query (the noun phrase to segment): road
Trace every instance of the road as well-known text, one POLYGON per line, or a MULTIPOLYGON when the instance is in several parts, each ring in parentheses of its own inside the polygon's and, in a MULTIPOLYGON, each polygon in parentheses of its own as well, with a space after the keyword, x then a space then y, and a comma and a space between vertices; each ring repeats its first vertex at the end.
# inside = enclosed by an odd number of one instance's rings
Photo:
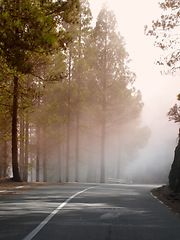
POLYGON ((96 184, 66 184, 64 185, 50 186, 38 188, 20 194, 8 196, 0 201, 0 240, 92 240, 180 240, 180 217, 173 212, 153 197, 149 192, 154 186, 144 185, 96 184))

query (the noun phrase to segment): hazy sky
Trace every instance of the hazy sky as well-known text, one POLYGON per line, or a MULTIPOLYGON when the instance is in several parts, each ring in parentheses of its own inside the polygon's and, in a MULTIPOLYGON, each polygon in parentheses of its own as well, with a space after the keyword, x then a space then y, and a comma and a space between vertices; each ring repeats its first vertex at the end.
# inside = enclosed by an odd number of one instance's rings
MULTIPOLYGON (((168 121, 166 114, 176 101, 176 97, 180 91, 179 87, 180 83, 179 75, 178 74, 174 77, 170 75, 166 76, 162 76, 160 73, 160 67, 154 64, 155 60, 159 58, 159 56, 163 54, 159 48, 153 46, 154 39, 151 37, 144 36, 144 26, 146 25, 150 26, 152 21, 158 19, 162 12, 158 4, 159 0, 106 0, 110 9, 114 10, 118 23, 118 28, 122 36, 124 36, 126 44, 126 48, 132 60, 130 66, 131 70, 136 73, 137 77, 135 86, 141 91, 144 104, 145 104, 142 116, 143 125, 147 125, 151 128, 152 136, 146 149, 142 151, 141 155, 137 162, 141 163, 145 169, 153 168, 154 164, 158 162, 170 165, 173 159, 173 152, 176 144, 176 140, 178 132, 178 125, 168 121), (148 159, 144 159, 144 155, 148 155, 148 159)), ((89 0, 91 10, 94 18, 93 23, 94 24, 104 1, 102 0, 89 0)))

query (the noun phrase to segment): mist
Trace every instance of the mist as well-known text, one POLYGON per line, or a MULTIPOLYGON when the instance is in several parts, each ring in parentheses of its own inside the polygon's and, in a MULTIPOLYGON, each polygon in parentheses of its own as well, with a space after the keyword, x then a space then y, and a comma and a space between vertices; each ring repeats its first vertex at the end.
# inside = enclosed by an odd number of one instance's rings
MULTIPOLYGON (((67 44, 66 48, 48 57, 46 64, 41 62, 34 66, 34 75, 24 75, 21 80, 21 87, 19 95, 17 123, 18 137, 17 146, 21 175, 31 181, 70 182, 108 182, 109 178, 120 179, 140 183, 167 183, 170 169, 173 160, 178 134, 178 125, 168 121, 167 113, 174 104, 179 93, 179 71, 174 76, 161 74, 163 68, 154 64, 163 53, 153 45, 155 40, 144 35, 144 25, 148 24, 160 14, 157 0, 150 1, 138 0, 119 1, 115 0, 109 2, 109 8, 102 7, 103 1, 89 0, 90 6, 94 19, 91 27, 91 17, 86 15, 90 13, 85 11, 88 6, 86 1, 82 2, 85 10, 81 14, 81 20, 86 20, 86 25, 78 26, 72 26, 73 42, 67 44), (105 25, 101 24, 106 21, 105 25)), ((0 164, 4 169, 0 171, 0 175, 13 174, 10 169, 11 133, 7 129, 11 129, 12 124, 11 120, 12 110, 10 106, 7 110, 3 108, 1 113, 2 129, 0 129, 2 143, 0 145, 2 156, 0 164)), ((3 91, 4 83, 1 87, 2 98, 5 102, 4 106, 9 106, 9 95, 5 95, 12 92, 13 76, 6 76, 8 91, 3 91)))
MULTIPOLYGON (((157 70, 156 72, 158 79, 154 78, 150 83, 141 84, 142 100, 144 104, 143 110, 139 117, 127 122, 119 122, 115 124, 109 123, 106 128, 105 157, 105 182, 109 182, 109 178, 120 179, 127 181, 131 181, 134 183, 157 183, 164 184, 168 182, 168 177, 171 165, 173 161, 175 146, 176 148, 178 133, 178 125, 168 121, 167 113, 176 101, 176 96, 178 92, 179 79, 175 76, 162 76, 157 70), (154 87, 154 91, 149 91, 150 87, 149 84, 154 87)), ((78 182, 100 182, 100 177, 101 165, 100 160, 101 150, 101 130, 99 122, 94 120, 95 116, 88 108, 81 112, 78 169, 78 182)), ((47 180, 51 182, 66 182, 66 178, 67 136, 66 132, 67 120, 65 119, 61 124, 53 122, 48 128, 44 128, 42 123, 39 140, 40 146, 40 181, 43 181, 43 170, 44 154, 46 159, 47 176, 47 180)), ((76 163, 76 125, 75 116, 73 116, 70 125, 69 160, 69 167, 68 171, 69 177, 68 181, 72 182, 76 181, 75 173, 76 163)), ((36 181, 36 146, 37 140, 36 127, 33 123, 31 126, 30 146, 30 162, 32 162, 32 167, 29 176, 29 181, 36 181)), ((53 87, 59 94, 61 83, 53 87)), ((41 119, 47 118, 46 111, 45 114, 41 113, 41 119)), ((50 90, 51 101, 53 96, 57 96, 50 90)), ((138 78, 138 74, 135 86, 139 87, 138 78)), ((39 110, 37 110, 37 117, 39 117, 39 110)), ((36 110, 34 116, 36 119, 36 110)), ((59 112, 59 105, 57 109, 59 112)))
MULTIPOLYGON (((139 155, 139 149, 143 149, 147 145, 149 137, 152 134, 147 126, 140 126, 136 129, 137 121, 133 121, 120 127, 119 126, 107 128, 107 136, 105 154, 105 182, 109 182, 109 178, 120 179, 127 181, 135 180, 133 174, 129 174, 126 169, 134 164, 139 155)), ((80 148, 78 168, 78 182, 100 182, 100 173, 101 169, 100 160, 100 149, 101 143, 100 134, 100 130, 98 127, 95 129, 83 129, 80 136, 80 148)), ((49 138, 47 139, 46 148, 47 170, 48 181, 53 182, 66 182, 66 142, 64 138, 62 142, 55 142, 49 138)), ((71 131, 69 166, 69 182, 75 182, 75 154, 76 142, 75 135, 71 131)), ((42 142, 40 158, 40 181, 43 181, 43 150, 44 138, 42 142)), ((32 174, 29 180, 34 182, 36 179, 35 169, 32 169, 32 174)))
MULTIPOLYGON (((136 74, 136 80, 134 86, 141 91, 144 106, 140 117, 129 122, 113 126, 106 126, 105 157, 105 180, 107 183, 109 178, 120 179, 141 183, 167 183, 170 169, 173 159, 174 152, 177 142, 178 126, 173 123, 168 121, 167 113, 176 101, 176 97, 178 93, 178 76, 162 75, 161 70, 158 66, 154 64, 155 58, 159 56, 160 51, 153 47, 153 41, 143 35, 140 42, 141 46, 137 45, 138 40, 135 41, 137 54, 133 49, 126 32, 124 32, 126 44, 131 58, 130 67, 136 74), (138 52, 136 47, 139 46, 138 52)), ((78 165, 78 182, 100 182, 101 162, 100 164, 101 132, 100 127, 93 122, 92 112, 86 111, 80 115, 83 120, 80 124, 79 156, 78 165)), ((66 160, 67 154, 66 132, 64 128, 66 129, 67 121, 61 126, 60 134, 62 139, 58 142, 49 138, 46 145, 48 181, 67 181, 67 164, 66 160)), ((76 161, 76 133, 75 115, 70 123, 69 162, 68 172, 69 176, 68 181, 73 182, 77 180, 75 175, 76 161)), ((40 179, 43 180, 43 167, 42 154, 41 152, 40 169, 40 179)), ((59 127, 53 126, 53 134, 59 132, 59 127)), ((31 181, 35 180, 35 169, 31 181)))
POLYGON ((173 162, 174 156, 174 151, 176 146, 178 142, 178 134, 179 128, 178 124, 173 122, 169 122, 167 115, 167 113, 172 106, 177 102, 177 98, 179 85, 179 79, 178 74, 175 76, 168 75, 162 76, 157 68, 154 72, 154 78, 151 79, 151 82, 144 82, 144 84, 140 83, 143 97, 145 103, 142 115, 142 122, 148 125, 151 130, 151 136, 147 145, 144 149, 140 151, 138 158, 131 164, 129 164, 125 170, 125 174, 132 177, 135 181, 142 182, 142 181, 149 182, 168 183, 168 177, 171 166, 173 162))
MULTIPOLYGON (((174 152, 177 142, 179 128, 178 124, 168 121, 167 113, 172 106, 177 102, 177 96, 179 93, 179 72, 173 75, 169 74, 170 75, 161 74, 164 70, 166 70, 154 63, 162 56, 166 53, 154 46, 154 38, 145 36, 144 31, 144 26, 147 25, 150 27, 153 20, 160 18, 162 11, 159 7, 158 0, 148 1, 141 0, 135 1, 131 0, 125 1, 114 0, 112 1, 107 1, 109 8, 113 10, 117 18, 117 24, 120 32, 125 37, 126 47, 132 60, 130 64, 131 68, 136 74, 137 78, 135 84, 136 88, 140 90, 142 94, 142 98, 144 105, 142 113, 141 126, 148 126, 151 132, 147 145, 143 149, 139 149, 138 154, 134 160, 127 163, 123 170, 123 176, 138 182, 153 182, 167 183, 169 173, 174 156, 174 152)), ((90 3, 94 19, 96 19, 98 10, 102 5, 103 1, 98 1, 98 5, 95 0, 90 0, 90 3)))

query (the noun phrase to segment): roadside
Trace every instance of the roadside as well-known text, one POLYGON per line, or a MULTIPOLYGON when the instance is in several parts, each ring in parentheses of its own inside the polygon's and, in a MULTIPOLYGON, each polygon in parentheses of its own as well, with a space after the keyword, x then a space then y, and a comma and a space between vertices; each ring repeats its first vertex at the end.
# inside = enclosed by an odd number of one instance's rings
POLYGON ((44 186, 57 185, 61 185, 65 183, 57 183, 39 182, 16 182, 14 181, 10 178, 2 178, 4 179, 0 179, 0 199, 4 196, 6 195, 22 193, 22 192, 30 190, 30 189, 44 186))
POLYGON ((174 212, 178 214, 180 214, 180 193, 175 193, 170 189, 168 185, 163 185, 162 187, 156 188, 151 190, 151 192, 154 196, 168 207, 174 212))

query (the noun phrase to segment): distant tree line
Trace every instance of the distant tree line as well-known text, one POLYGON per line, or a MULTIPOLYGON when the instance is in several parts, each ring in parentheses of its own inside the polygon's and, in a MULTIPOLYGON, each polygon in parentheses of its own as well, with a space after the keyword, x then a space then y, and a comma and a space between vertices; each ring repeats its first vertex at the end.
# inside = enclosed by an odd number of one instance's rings
POLYGON ((0 5, 0 177, 5 177, 12 173, 14 181, 74 181, 105 182, 108 177, 121 177, 123 165, 137 156, 137 150, 145 145, 150 133, 148 127, 140 127, 140 118, 143 105, 140 92, 134 88, 135 74, 128 68, 129 56, 125 49, 125 41, 116 28, 116 20, 114 14, 104 5, 98 16, 95 28, 91 26, 92 17, 88 1, 84 0, 60 1, 1 0, 0 5))

